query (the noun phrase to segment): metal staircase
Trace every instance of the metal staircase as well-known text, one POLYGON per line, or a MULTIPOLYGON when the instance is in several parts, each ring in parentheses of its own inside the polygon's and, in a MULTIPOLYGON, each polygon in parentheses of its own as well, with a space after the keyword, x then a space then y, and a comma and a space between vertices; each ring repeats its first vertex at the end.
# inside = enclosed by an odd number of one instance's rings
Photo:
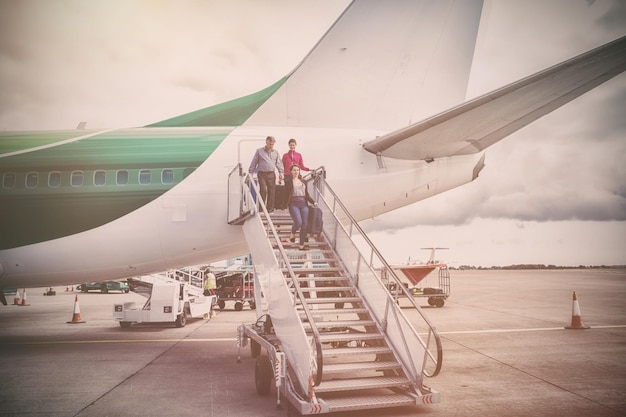
MULTIPOLYGON (((230 224, 242 224, 255 265, 257 281, 254 287, 262 290, 268 310, 262 311, 257 301, 257 313, 259 320, 255 325, 240 325, 240 348, 250 341, 252 355, 257 357, 255 383, 260 394, 268 394, 272 384, 276 382, 279 405, 281 393, 300 414, 310 414, 411 405, 438 402, 440 395, 423 384, 423 376, 434 376, 440 371, 442 354, 440 337, 414 301, 416 312, 410 322, 374 269, 375 262, 385 267, 386 263, 326 183, 323 169, 316 170, 308 180, 309 191, 323 212, 324 225, 322 234, 309 237, 308 251, 299 250, 297 244, 289 241, 291 217, 286 213, 268 215, 262 201, 255 201, 250 187, 259 195, 253 180, 238 167, 231 172, 229 198, 230 224), (370 249, 364 255, 354 243, 355 238, 367 242, 370 249), (265 348, 269 356, 260 355, 261 347, 265 348), (238 210, 230 211, 231 204, 238 206, 238 210), (418 324, 421 334, 413 328, 418 324)), ((400 281, 390 269, 386 272, 390 280, 400 281)))

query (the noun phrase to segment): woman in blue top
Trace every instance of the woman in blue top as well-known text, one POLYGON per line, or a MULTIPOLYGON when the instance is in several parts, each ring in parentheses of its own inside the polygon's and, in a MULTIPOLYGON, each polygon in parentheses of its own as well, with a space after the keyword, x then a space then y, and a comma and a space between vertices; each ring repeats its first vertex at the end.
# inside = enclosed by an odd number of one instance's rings
POLYGON ((308 217, 309 208, 308 203, 315 205, 315 202, 308 193, 307 188, 300 174, 300 166, 297 164, 293 164, 290 169, 292 181, 286 182, 286 194, 290 197, 289 204, 289 212, 293 220, 290 238, 290 242, 295 242, 295 233, 300 229, 299 238, 299 250, 306 250, 306 240, 308 217))

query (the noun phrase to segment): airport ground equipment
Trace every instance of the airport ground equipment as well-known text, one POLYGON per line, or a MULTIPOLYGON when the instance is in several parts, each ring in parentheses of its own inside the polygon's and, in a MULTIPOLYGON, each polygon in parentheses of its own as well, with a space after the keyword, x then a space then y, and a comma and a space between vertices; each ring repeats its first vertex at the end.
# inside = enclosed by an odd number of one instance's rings
POLYGON ((226 309, 227 302, 233 302, 234 311, 241 311, 246 303, 251 309, 255 309, 254 284, 253 271, 248 271, 244 270, 234 271, 228 271, 215 272, 217 285, 216 291, 218 307, 222 310, 226 309))
POLYGON ((389 276, 409 300, 416 313, 410 321, 378 274, 375 267, 388 265, 326 182, 324 169, 318 169, 306 178, 310 193, 323 213, 323 229, 321 234, 309 239, 308 250, 301 251, 296 244, 288 241, 292 221, 288 214, 268 213, 264 203, 250 192, 251 183, 257 196, 259 191, 251 177, 238 164, 229 175, 229 224, 242 226, 254 263, 257 322, 239 325, 238 339, 239 353, 249 344, 252 356, 256 358, 255 383, 258 394, 267 395, 275 385, 278 406, 282 398, 287 399, 290 408, 304 415, 433 403, 439 401, 439 393, 424 385, 424 378, 438 375, 442 362, 441 340, 436 330, 390 268, 389 276))
POLYGON ((142 306, 134 302, 114 303, 113 319, 120 323, 120 327, 127 328, 133 323, 147 323, 166 322, 173 323, 178 327, 185 327, 188 318, 200 318, 209 319, 212 308, 216 300, 216 295, 204 296, 202 287, 191 284, 191 275, 187 276, 180 272, 186 270, 178 270, 178 275, 169 272, 163 275, 155 274, 129 279, 129 285, 133 291, 147 297, 146 303, 142 306))
MULTIPOLYGON (((390 268, 395 271, 399 277, 406 277, 410 283, 403 282, 404 286, 414 298, 427 298, 428 304, 434 307, 443 307, 447 299, 450 295, 450 273, 447 264, 437 262, 422 265, 418 264, 408 264, 390 265, 390 268), (423 284, 423 280, 432 272, 437 271, 438 283, 437 287, 428 286, 423 284)), ((381 278, 386 283, 392 295, 399 299, 405 297, 405 292, 398 290, 398 286, 393 280, 389 278, 388 270, 384 268, 380 270, 381 278)))

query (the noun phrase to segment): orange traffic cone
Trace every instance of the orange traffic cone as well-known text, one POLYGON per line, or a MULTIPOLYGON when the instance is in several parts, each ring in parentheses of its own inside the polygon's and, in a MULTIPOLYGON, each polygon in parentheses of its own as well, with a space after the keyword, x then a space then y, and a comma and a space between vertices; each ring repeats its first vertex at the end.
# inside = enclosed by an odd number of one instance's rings
POLYGON ((572 316, 570 326, 565 326, 565 329, 589 329, 590 327, 584 325, 577 297, 575 292, 573 292, 572 316))
POLYGON ((19 289, 16 289, 16 292, 14 298, 14 305, 20 305, 21 303, 21 299, 19 289))
POLYGON ((85 321, 81 320, 79 303, 78 301, 78 297, 76 294, 74 306, 74 310, 72 319, 73 320, 66 322, 70 324, 85 323, 85 321))
POLYGON ((30 304, 28 304, 27 299, 26 289, 24 289, 22 294, 22 298, 20 306, 30 306, 30 304))

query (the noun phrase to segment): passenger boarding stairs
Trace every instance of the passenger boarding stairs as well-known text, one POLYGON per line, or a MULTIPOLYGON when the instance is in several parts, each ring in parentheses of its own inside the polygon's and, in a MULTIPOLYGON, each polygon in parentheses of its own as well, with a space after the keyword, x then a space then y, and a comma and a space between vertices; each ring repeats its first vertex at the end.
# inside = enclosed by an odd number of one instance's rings
MULTIPOLYGON (((267 349, 274 369, 280 369, 278 351, 286 356, 286 383, 280 384, 280 390, 301 414, 310 414, 411 405, 438 402, 439 394, 424 385, 424 376, 435 376, 440 372, 442 356, 441 341, 436 331, 410 296, 416 313, 411 312, 411 321, 400 308, 375 271, 375 263, 387 268, 390 279, 400 282, 325 181, 323 168, 316 170, 307 180, 308 189, 322 211, 324 223, 322 234, 309 237, 308 250, 299 250, 298 239, 293 243, 289 241, 292 220, 287 212, 268 215, 264 203, 253 198, 260 193, 253 180, 237 166, 231 173, 229 180, 229 223, 242 225, 253 258, 257 279, 257 297, 261 289, 267 305, 267 312, 256 311, 260 318, 266 312, 271 318, 273 332, 258 332, 258 327, 245 326, 242 331, 267 349), (354 242, 365 242, 369 248, 364 254, 354 242), (413 326, 419 326, 421 334, 413 326)), ((264 382, 257 380, 257 392, 264 382)), ((280 376, 271 374, 272 380, 280 376)))

